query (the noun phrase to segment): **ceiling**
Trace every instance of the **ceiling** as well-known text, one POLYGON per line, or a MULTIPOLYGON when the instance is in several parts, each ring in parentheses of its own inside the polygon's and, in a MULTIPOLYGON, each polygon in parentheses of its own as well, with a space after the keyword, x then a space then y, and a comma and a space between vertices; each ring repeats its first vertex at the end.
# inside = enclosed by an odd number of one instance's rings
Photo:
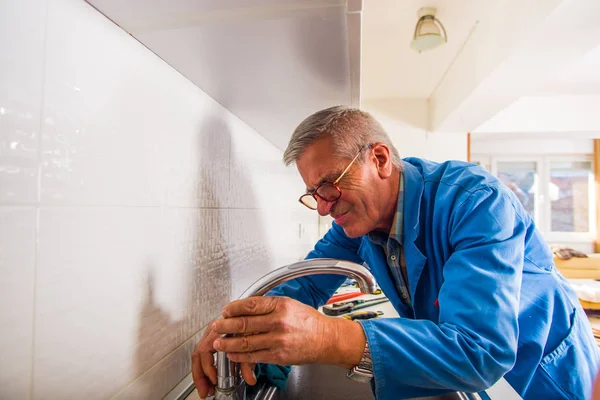
POLYGON ((504 100, 487 119, 482 119, 481 123, 472 130, 475 134, 485 134, 499 132, 541 133, 562 132, 566 135, 592 133, 591 137, 600 137, 600 114, 598 110, 600 106, 600 26, 597 22, 600 17, 600 3, 596 0, 586 0, 570 1, 566 0, 561 2, 545 21, 537 37, 524 46, 529 56, 522 51, 514 56, 514 62, 518 61, 521 66, 520 70, 516 68, 516 63, 505 76, 500 95, 504 100), (509 76, 513 77, 511 82, 506 82, 509 76))
POLYGON ((366 0, 363 9, 363 43, 362 86, 361 97, 364 100, 397 98, 428 99, 441 81, 455 58, 459 55, 462 47, 476 27, 477 22, 493 11, 503 3, 493 0, 433 0, 429 1, 417 0, 366 0), (424 6, 437 8, 436 17, 442 22, 448 36, 448 43, 434 50, 418 53, 409 47, 417 20, 417 11, 424 6))
POLYGON ((216 100, 281 149, 285 147, 294 128, 305 117, 316 110, 337 104, 371 107, 384 103, 387 115, 419 129, 438 132, 486 132, 535 130, 553 124, 562 128, 570 125, 600 130, 600 113, 595 112, 600 94, 600 0, 327 0, 87 0, 93 5, 216 100), (424 6, 437 8, 437 18, 445 25, 449 43, 431 51, 416 53, 409 45, 417 19, 417 11, 424 6), (586 109, 586 122, 577 124, 578 110, 586 109))
POLYGON ((544 96, 548 95, 552 96, 561 95, 596 95, 600 94, 600 36, 599 38, 599 45, 583 55, 582 57, 577 58, 571 62, 561 66, 550 73, 548 77, 534 87, 530 94, 544 96))
POLYGON ((124 29, 217 101, 252 127, 279 148, 284 149, 293 130, 301 120, 314 111, 336 104, 358 104, 360 53, 360 32, 344 0, 92 0, 87 1, 124 29))
POLYGON ((457 0, 450 1, 438 0, 422 1, 366 0, 363 9, 363 53, 361 102, 370 109, 385 106, 386 114, 411 126, 434 132, 476 132, 505 130, 520 131, 545 128, 554 121, 555 130, 571 126, 600 129, 600 113, 593 119, 591 109, 599 102, 589 96, 600 96, 600 2, 596 0, 457 0), (436 49, 418 54, 409 47, 419 7, 437 7, 436 17, 443 23, 448 35, 448 43, 436 49), (582 109, 587 110, 584 124, 579 114, 582 109), (424 100, 427 106, 419 108, 422 115, 414 115, 424 100), (544 97, 553 95, 552 101, 544 97))

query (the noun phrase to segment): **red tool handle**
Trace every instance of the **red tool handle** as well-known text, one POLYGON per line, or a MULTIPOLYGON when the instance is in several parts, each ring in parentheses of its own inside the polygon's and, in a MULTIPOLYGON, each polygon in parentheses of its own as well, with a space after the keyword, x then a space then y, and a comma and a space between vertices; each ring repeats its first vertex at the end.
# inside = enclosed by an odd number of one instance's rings
POLYGON ((326 304, 329 304, 357 297, 363 294, 362 292, 353 292, 349 293, 345 293, 333 295, 326 304))

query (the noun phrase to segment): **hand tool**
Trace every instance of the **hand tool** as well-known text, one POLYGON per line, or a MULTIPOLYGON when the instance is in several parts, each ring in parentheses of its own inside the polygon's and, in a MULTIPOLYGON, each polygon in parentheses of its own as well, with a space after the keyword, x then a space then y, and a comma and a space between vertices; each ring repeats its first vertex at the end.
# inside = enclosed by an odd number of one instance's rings
POLYGON ((385 314, 381 311, 357 311, 340 317, 345 318, 351 320, 364 320, 369 319, 376 318, 379 316, 385 314))
POLYGON ((384 303, 390 300, 384 296, 379 298, 360 300, 354 300, 345 302, 335 303, 323 306, 323 314, 330 316, 336 316, 374 305, 384 303))
MULTIPOLYGON (((348 293, 344 293, 336 294, 331 297, 327 303, 328 304, 334 303, 360 296, 364 294, 365 293, 359 292, 350 292, 348 293)), ((381 289, 377 289, 376 291, 371 294, 376 295, 382 294, 382 293, 381 289)))

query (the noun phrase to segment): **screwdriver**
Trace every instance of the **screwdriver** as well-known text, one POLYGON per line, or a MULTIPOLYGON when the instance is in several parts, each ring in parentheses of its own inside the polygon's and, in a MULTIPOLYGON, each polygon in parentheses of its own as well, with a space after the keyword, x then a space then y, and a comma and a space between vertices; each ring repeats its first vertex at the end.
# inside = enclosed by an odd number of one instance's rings
POLYGON ((379 316, 385 314, 381 311, 359 311, 344 315, 341 317, 351 320, 365 320, 369 319, 376 318, 379 316))
POLYGON ((372 299, 364 300, 356 300, 338 303, 329 304, 324 306, 322 310, 325 315, 332 316, 336 316, 347 313, 374 305, 390 301, 384 296, 381 297, 372 299))

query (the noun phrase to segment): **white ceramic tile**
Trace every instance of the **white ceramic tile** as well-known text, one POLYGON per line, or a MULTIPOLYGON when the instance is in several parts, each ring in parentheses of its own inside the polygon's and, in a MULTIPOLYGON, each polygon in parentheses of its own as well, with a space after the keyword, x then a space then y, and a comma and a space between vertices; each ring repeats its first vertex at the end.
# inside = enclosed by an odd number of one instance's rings
POLYGON ((266 238, 266 227, 260 217, 260 210, 233 210, 227 210, 226 231, 227 251, 232 278, 231 282, 232 298, 238 298, 241 293, 260 277, 276 267, 272 263, 271 256, 266 238))
POLYGON ((262 208, 266 209, 283 208, 287 209, 294 206, 293 202, 299 197, 297 193, 302 191, 303 185, 296 177, 294 167, 286 168, 282 161, 282 153, 269 142, 250 128, 236 117, 231 124, 234 128, 232 136, 231 165, 231 190, 230 202, 232 207, 239 208, 262 208))
MULTIPOLYGON (((40 212, 36 293, 36 323, 34 357, 34 398, 79 398, 96 399, 105 398, 117 392, 141 372, 144 355, 138 344, 148 339, 142 329, 145 322, 152 321, 153 327, 170 328, 178 322, 157 303, 152 295, 159 283, 154 279, 156 270, 162 268, 159 232, 163 232, 161 210, 153 208, 42 208, 40 212)), ((152 329, 150 333, 155 333, 160 329, 152 329)), ((173 340, 171 351, 176 346, 173 340)))
POLYGON ((189 339, 174 351, 112 398, 112 400, 158 400, 162 399, 185 377, 190 373, 191 367, 191 353, 202 336, 203 331, 201 331, 189 339))
POLYGON ((39 167, 38 156, 42 89, 46 0, 25 0, 21 1, 0 1, 0 64, 2 72, 0 74, 0 204, 11 204, 36 203, 38 194, 38 171, 39 167))
POLYGON ((236 210, 227 210, 227 250, 232 279, 232 297, 236 298, 257 279, 272 270, 304 258, 307 252, 316 242, 315 236, 308 233, 316 230, 316 221, 306 217, 306 212, 300 216, 287 210, 279 210, 271 211, 258 209, 236 210))
POLYGON ((181 119, 187 130, 194 130, 199 123, 191 111, 199 109, 206 100, 191 83, 85 2, 70 0, 50 0, 49 6, 43 122, 42 202, 48 204, 105 205, 163 205, 166 200, 166 178, 168 159, 168 144, 178 139, 181 119))
POLYGON ((189 372, 189 354, 198 338, 190 339, 213 319, 227 301, 237 296, 256 279, 277 266, 302 258, 317 217, 297 209, 297 188, 303 189, 296 172, 281 165, 281 154, 271 144, 82 1, 71 0, 49 0, 47 63, 43 123, 42 195, 36 292, 36 318, 33 398, 105 398, 118 394, 117 398, 160 398, 189 372), (268 195, 274 184, 278 189, 276 194, 268 195))
POLYGON ((280 266, 295 262, 304 259, 309 251, 312 250, 315 244, 318 240, 318 220, 315 213, 307 209, 297 211, 283 210, 263 211, 263 216, 264 224, 269 227, 267 234, 270 252, 276 265, 280 266))
POLYGON ((32 360, 34 275, 36 210, 32 207, 11 207, 1 206, 0 211, 0 351, 3 360, 0 364, 0 399, 28 399, 31 376, 32 360))
MULTIPOLYGON (((230 118, 227 111, 211 100, 207 101, 200 109, 188 109, 184 115, 195 116, 198 120, 194 122, 189 121, 184 125, 179 121, 175 122, 174 138, 169 142, 168 147, 170 154, 168 165, 168 184, 167 205, 175 206, 213 208, 226 207, 229 201, 230 172, 229 168, 231 132, 229 125, 230 118)), ((196 98, 203 99, 205 95, 198 91, 196 98)))
MULTIPOLYGON (((149 346, 156 349, 167 348, 173 342, 178 345, 201 329, 209 322, 218 316, 222 307, 230 300, 232 275, 229 266, 229 257, 226 252, 224 216, 221 210, 207 209, 174 208, 165 211, 163 215, 163 230, 160 237, 161 268, 157 268, 155 274, 156 282, 160 284, 155 291, 155 302, 170 313, 174 319, 180 321, 182 337, 162 335, 161 339, 149 346)), ((152 326, 148 320, 142 323, 146 327, 152 326)), ((147 363, 148 368, 154 364, 147 363)))
MULTIPOLYGON (((169 266, 162 269, 155 275, 165 291, 162 296, 155 290, 153 303, 159 304, 163 307, 175 298, 185 292, 186 304, 182 319, 185 331, 197 331, 219 314, 221 308, 232 297, 236 297, 258 278, 277 266, 273 262, 275 256, 286 263, 295 261, 302 251, 296 237, 295 220, 306 220, 306 213, 299 215, 287 212, 277 214, 267 213, 262 210, 203 210, 173 209, 165 211, 161 259, 168 260, 169 266), (277 223, 282 223, 280 228, 270 233, 267 224, 277 223), (163 284, 170 279, 165 274, 180 276, 167 284, 163 284), (178 287, 177 283, 183 276, 185 283, 178 287), (288 219, 282 222, 284 216, 288 219)), ((190 371, 189 357, 200 336, 198 334, 192 340, 188 340, 118 394, 116 399, 146 399, 161 398, 190 371)), ((143 324, 147 339, 142 347, 150 354, 149 348, 157 348, 167 328, 163 328, 161 336, 151 334, 153 323, 149 317, 143 324)))
MULTIPOLYGON (((76 393, 92 398, 103 398, 114 393, 152 367, 218 315, 222 306, 229 302, 234 271, 230 264, 225 231, 227 227, 219 210, 135 208, 45 208, 41 209, 39 245, 40 249, 38 275, 35 365, 35 399, 50 393, 57 398, 70 398, 76 393), (88 366, 88 359, 99 360, 92 366, 88 366)), ((235 260, 239 251, 237 247, 232 250, 235 260)))

